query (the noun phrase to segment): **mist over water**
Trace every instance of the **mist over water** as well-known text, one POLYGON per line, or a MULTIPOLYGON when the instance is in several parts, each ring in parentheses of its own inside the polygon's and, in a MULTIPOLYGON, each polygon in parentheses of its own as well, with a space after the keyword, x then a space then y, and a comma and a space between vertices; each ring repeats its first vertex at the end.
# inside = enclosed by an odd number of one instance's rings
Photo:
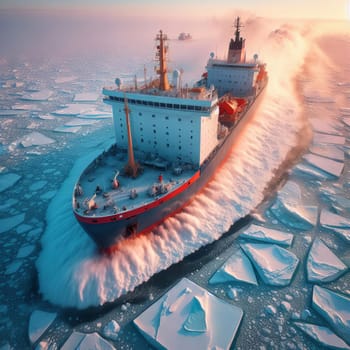
MULTIPOLYGON (((71 195, 74 184, 81 171, 100 151, 82 157, 74 166, 69 176, 50 205, 47 214, 47 227, 42 239, 42 251, 37 262, 40 290, 44 298, 55 304, 71 307, 83 308, 100 305, 112 301, 146 281, 154 274, 167 268, 203 246, 217 239, 230 228, 233 223, 253 211, 264 198, 264 192, 288 154, 300 142, 300 134, 306 125, 302 113, 301 105, 296 88, 296 79, 302 68, 310 44, 303 33, 304 26, 274 23, 263 19, 252 19, 247 21, 243 36, 247 38, 248 54, 249 59, 255 53, 254 48, 258 49, 259 57, 266 62, 270 80, 263 100, 249 123, 242 128, 227 162, 217 173, 213 181, 194 200, 184 211, 169 219, 148 235, 137 236, 121 242, 116 253, 109 257, 99 254, 94 244, 76 222, 71 209, 71 195)), ((206 38, 202 37, 196 42, 195 61, 185 49, 179 53, 175 49, 179 44, 175 42, 174 57, 182 58, 184 63, 189 61, 188 70, 200 73, 204 68, 211 45, 215 45, 214 41, 226 47, 229 36, 212 40, 210 36, 221 31, 214 27, 212 31, 205 29, 212 34, 206 38)), ((120 51, 117 59, 125 69, 136 70, 129 56, 120 51)), ((131 40, 129 54, 139 48, 137 60, 141 61, 147 49, 136 41, 131 40)))

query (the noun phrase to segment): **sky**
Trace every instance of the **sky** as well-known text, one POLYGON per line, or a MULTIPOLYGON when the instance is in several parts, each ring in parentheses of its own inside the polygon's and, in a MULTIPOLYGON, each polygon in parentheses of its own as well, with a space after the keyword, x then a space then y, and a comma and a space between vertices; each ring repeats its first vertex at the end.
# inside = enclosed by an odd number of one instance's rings
POLYGON ((195 15, 196 17, 209 15, 214 16, 219 16, 225 14, 229 10, 243 9, 255 15, 264 17, 293 18, 316 18, 329 19, 350 20, 350 0, 263 0, 214 0, 147 0, 52 0, 0 0, 0 9, 7 9, 11 8, 22 9, 42 9, 51 8, 55 9, 74 8, 77 10, 83 9, 105 11, 115 11, 120 14, 127 15, 137 14, 147 16, 153 13, 163 13, 186 17, 195 15))

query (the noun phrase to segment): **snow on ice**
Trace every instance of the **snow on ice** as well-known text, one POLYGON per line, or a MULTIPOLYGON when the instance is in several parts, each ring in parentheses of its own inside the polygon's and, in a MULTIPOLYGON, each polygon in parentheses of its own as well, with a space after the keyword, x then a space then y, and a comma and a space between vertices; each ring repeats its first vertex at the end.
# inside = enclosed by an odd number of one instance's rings
POLYGON ((315 132, 314 135, 313 140, 314 144, 327 144, 340 145, 344 145, 345 143, 345 138, 344 136, 332 135, 324 134, 315 132))
POLYGON ((51 324, 55 319, 57 315, 56 313, 51 313, 38 310, 35 310, 31 315, 29 323, 29 338, 32 344, 36 342, 50 326, 51 324))
POLYGON ((74 102, 92 102, 97 101, 100 95, 99 93, 91 92, 87 92, 83 93, 80 93, 76 94, 74 98, 74 102))
POLYGON ((329 347, 330 349, 345 350, 350 350, 350 346, 345 343, 342 339, 335 334, 330 329, 326 327, 308 323, 296 322, 292 324, 304 332, 323 346, 329 347))
POLYGON ((21 144, 24 147, 38 146, 50 144, 55 142, 56 141, 46 136, 39 132, 33 132, 29 134, 28 134, 19 140, 17 142, 21 144))
POLYGON ((94 333, 86 334, 78 332, 73 332, 68 339, 61 348, 61 350, 83 350, 87 349, 106 350, 115 350, 115 347, 108 342, 95 332, 94 333))
POLYGON ((274 203, 269 210, 275 215, 278 220, 287 226, 303 230, 311 229, 316 224, 317 220, 318 212, 318 208, 314 206, 308 206, 304 205, 302 201, 302 197, 300 188, 298 184, 292 181, 288 181, 280 191, 278 192, 277 197, 274 203))
POLYGON ((322 209, 321 211, 320 218, 320 225, 323 227, 335 232, 349 242, 350 242, 350 219, 344 217, 333 213, 326 209, 322 209))
POLYGON ((335 292, 325 288, 315 285, 313 288, 312 302, 312 306, 331 326, 340 337, 349 343, 350 341, 350 298, 344 295, 335 292))
POLYGON ((342 162, 344 162, 344 152, 342 149, 335 145, 311 145, 309 149, 311 153, 328 158, 342 162))
POLYGON ((216 297, 186 278, 184 278, 172 288, 162 297, 134 320, 134 323, 149 343, 157 348, 176 349, 229 349, 232 342, 235 336, 243 316, 243 311, 239 308, 224 301, 216 297), (220 322, 223 318, 226 322, 220 322))
POLYGON ((343 163, 339 162, 313 154, 305 154, 303 158, 312 165, 318 168, 327 173, 336 177, 339 177, 343 171, 344 165, 343 163))
POLYGON ((246 244, 241 244, 241 247, 251 260, 259 275, 265 284, 277 286, 284 286, 289 285, 300 260, 291 252, 276 245, 268 244, 246 244))
POLYGON ((310 282, 329 282, 333 281, 347 271, 348 267, 326 246, 319 238, 315 238, 315 239, 309 252, 307 260, 307 277, 310 282))
POLYGON ((291 246, 294 237, 293 234, 274 229, 269 228, 252 224, 240 234, 240 238, 244 238, 270 243, 276 244, 284 246, 291 246))
POLYGON ((52 112, 52 114, 59 116, 76 116, 93 111, 96 109, 96 105, 94 104, 80 103, 71 103, 60 109, 52 112))
POLYGON ((254 270, 248 258, 242 251, 243 250, 239 250, 231 256, 214 274, 209 281, 209 284, 221 283, 230 282, 243 282, 255 285, 258 285, 255 274, 254 270))
POLYGON ((43 90, 26 95, 24 95, 20 98, 23 100, 40 101, 46 101, 52 96, 53 92, 53 91, 46 89, 47 90, 43 90))

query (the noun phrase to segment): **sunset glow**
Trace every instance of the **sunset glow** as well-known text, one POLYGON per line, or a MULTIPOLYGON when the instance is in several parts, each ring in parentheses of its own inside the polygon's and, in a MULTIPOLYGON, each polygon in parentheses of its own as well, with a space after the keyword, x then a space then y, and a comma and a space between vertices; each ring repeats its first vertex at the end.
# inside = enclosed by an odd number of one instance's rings
POLYGON ((301 0, 287 1, 281 2, 277 0, 270 0, 263 2, 256 0, 248 0, 243 2, 224 0, 219 0, 214 3, 207 0, 200 1, 196 0, 185 1, 181 0, 175 2, 167 0, 166 1, 152 0, 145 2, 141 0, 136 0, 130 3, 119 0, 114 1, 110 0, 96 1, 98 0, 92 0, 88 2, 80 0, 69 1, 65 0, 60 1, 56 0, 49 1, 33 0, 24 1, 20 0, 3 0, 0 4, 0 9, 71 9, 75 9, 79 11, 87 11, 115 13, 130 16, 149 16, 162 14, 167 17, 174 17, 180 16, 184 19, 192 17, 195 12, 195 18, 212 16, 213 17, 225 15, 230 11, 238 10, 245 11, 258 16, 277 18, 300 18, 331 19, 344 20, 350 18, 350 4, 349 0, 337 0, 333 3, 328 0, 311 0, 307 2, 301 0))

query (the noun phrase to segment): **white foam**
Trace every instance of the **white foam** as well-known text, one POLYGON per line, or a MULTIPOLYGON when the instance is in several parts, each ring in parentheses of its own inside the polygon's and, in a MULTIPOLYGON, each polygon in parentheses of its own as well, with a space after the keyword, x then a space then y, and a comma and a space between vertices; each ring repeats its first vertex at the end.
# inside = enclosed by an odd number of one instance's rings
POLYGON ((332 332, 329 328, 313 324, 307 323, 298 322, 294 322, 293 324, 316 341, 323 346, 328 347, 332 349, 343 350, 349 350, 350 348, 342 339, 332 332))
POLYGON ((294 238, 293 234, 282 231, 264 227, 252 224, 240 234, 240 238, 246 238, 260 241, 268 243, 278 244, 284 246, 290 246, 292 243, 294 238))
POLYGON ((319 238, 316 238, 313 243, 308 255, 307 262, 307 277, 310 282, 330 282, 335 280, 349 269, 348 268, 319 238))
POLYGON ((264 244, 241 244, 241 247, 251 260, 259 275, 265 284, 276 286, 284 286, 289 285, 300 260, 291 252, 276 245, 264 244))
POLYGON ((347 342, 350 342, 350 298, 344 295, 337 293, 325 288, 315 285, 313 288, 312 302, 312 306, 332 327, 339 336, 347 342))
POLYGON ((228 258, 226 262, 219 268, 209 280, 209 284, 221 283, 232 282, 244 282, 249 284, 258 285, 253 267, 246 255, 241 251, 243 250, 239 250, 228 258))
POLYGON ((135 325, 150 343, 152 345, 160 349, 229 349, 238 329, 244 312, 239 308, 224 301, 216 297, 184 277, 181 281, 172 288, 162 297, 133 321, 135 325), (176 303, 177 299, 181 297, 181 303, 174 312, 167 312, 167 305, 176 303), (226 322, 220 322, 223 318, 226 322), (189 291, 184 294, 184 290, 189 291))

